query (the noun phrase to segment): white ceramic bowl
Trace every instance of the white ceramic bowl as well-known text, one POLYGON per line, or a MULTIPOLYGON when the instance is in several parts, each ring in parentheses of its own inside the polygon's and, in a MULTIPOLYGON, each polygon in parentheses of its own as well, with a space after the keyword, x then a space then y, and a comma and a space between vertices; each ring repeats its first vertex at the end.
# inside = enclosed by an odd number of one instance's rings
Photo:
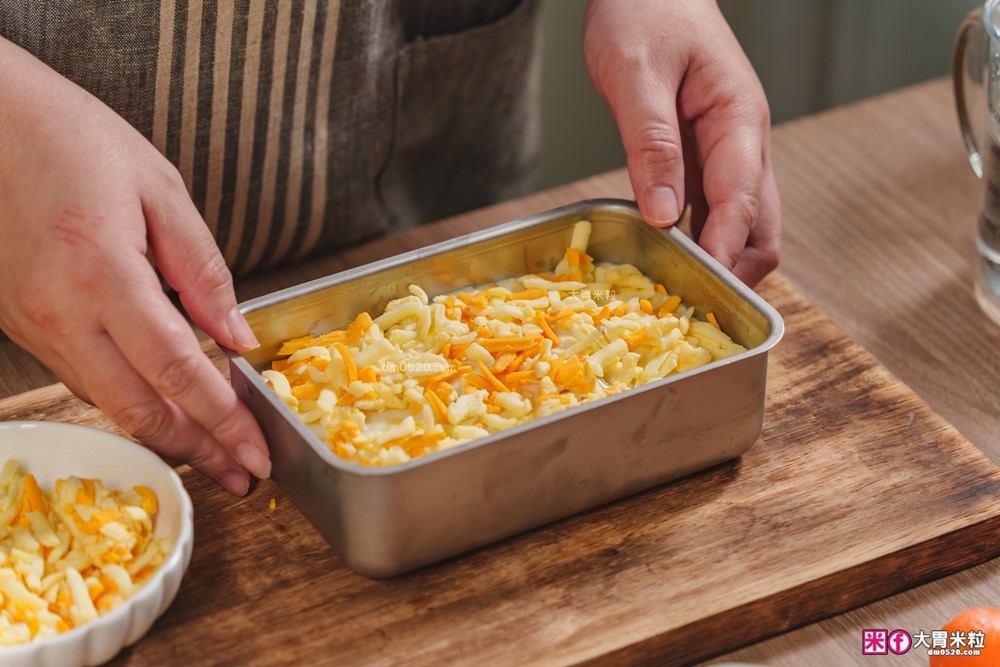
POLYGON ((157 493, 159 504, 155 535, 172 539, 174 548, 162 566, 133 596, 106 615, 57 636, 14 647, 0 647, 0 665, 7 667, 77 667, 98 665, 111 659, 123 648, 139 640, 173 601, 190 560, 193 546, 193 509, 191 500, 177 474, 151 451, 116 435, 83 426, 46 422, 0 422, 0 465, 9 458, 17 459, 25 471, 33 474, 43 489, 51 489, 57 479, 73 475, 101 479, 108 488, 129 489, 135 485, 145 485, 157 493))

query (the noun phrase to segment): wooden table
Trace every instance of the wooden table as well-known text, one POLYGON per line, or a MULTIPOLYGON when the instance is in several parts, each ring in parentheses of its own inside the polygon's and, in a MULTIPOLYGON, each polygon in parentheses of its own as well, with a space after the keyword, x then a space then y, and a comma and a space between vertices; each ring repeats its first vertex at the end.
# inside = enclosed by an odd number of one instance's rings
MULTIPOLYGON (((934 82, 783 125, 774 132, 775 164, 784 207, 785 237, 781 274, 994 461, 1000 462, 1000 329, 981 314, 972 296, 974 224, 980 188, 965 161, 947 81, 934 82)), ((860 655, 860 630, 866 626, 931 631, 968 606, 995 605, 1000 596, 1000 561, 993 561, 910 591, 751 646, 711 662, 728 659, 791 667, 803 665, 926 665, 919 653, 881 658, 860 655)), ((492 207, 312 262, 269 276, 243 281, 237 288, 242 299, 401 250, 417 241, 465 232, 579 199, 605 196, 628 197, 630 192, 625 172, 617 171, 492 207)), ((54 382, 54 378, 9 342, 0 343, 0 398, 54 382)))

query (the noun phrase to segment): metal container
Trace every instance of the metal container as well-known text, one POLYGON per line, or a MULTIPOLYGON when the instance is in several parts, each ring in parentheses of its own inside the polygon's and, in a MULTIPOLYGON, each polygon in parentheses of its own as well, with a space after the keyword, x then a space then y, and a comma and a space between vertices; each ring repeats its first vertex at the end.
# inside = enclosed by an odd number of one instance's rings
POLYGON ((521 219, 356 268, 243 303, 240 307, 262 345, 247 355, 230 354, 231 382, 257 419, 269 443, 275 480, 350 567, 373 578, 396 575, 738 457, 754 443, 762 429, 768 351, 781 337, 784 326, 778 313, 676 229, 660 230, 645 223, 631 201, 591 200, 521 219), (573 223, 583 218, 593 225, 587 252, 598 261, 632 264, 695 307, 699 317, 713 311, 724 330, 748 349, 746 353, 545 417, 451 449, 390 467, 366 468, 339 459, 289 410, 259 375, 286 339, 346 327, 360 311, 380 312, 389 300, 406 295, 409 283, 419 284, 430 296, 555 267, 569 242, 573 223))

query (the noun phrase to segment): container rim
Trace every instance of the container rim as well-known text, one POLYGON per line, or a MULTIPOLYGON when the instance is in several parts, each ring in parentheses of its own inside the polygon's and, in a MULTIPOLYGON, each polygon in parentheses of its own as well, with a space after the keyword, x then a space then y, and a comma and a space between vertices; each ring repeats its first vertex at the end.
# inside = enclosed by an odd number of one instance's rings
MULTIPOLYGON (((334 454, 319 438, 267 385, 260 373, 240 354, 226 348, 221 348, 228 358, 292 426, 325 462, 347 473, 365 477, 377 477, 401 474, 447 457, 461 455, 521 433, 575 416, 581 408, 591 409, 604 406, 727 365, 736 363, 767 352, 780 341, 784 333, 784 322, 778 311, 730 272, 676 227, 662 229, 647 225, 648 233, 665 233, 709 271, 718 277, 765 318, 770 328, 768 336, 758 345, 744 353, 677 374, 530 421, 450 449, 419 457, 405 463, 382 467, 363 466, 346 461, 334 454)), ((241 313, 246 314, 271 305, 276 300, 290 300, 346 282, 445 253, 461 247, 490 240, 562 217, 601 209, 624 212, 642 217, 634 201, 611 198, 597 198, 584 200, 531 215, 345 270, 242 302, 238 306, 241 313)))

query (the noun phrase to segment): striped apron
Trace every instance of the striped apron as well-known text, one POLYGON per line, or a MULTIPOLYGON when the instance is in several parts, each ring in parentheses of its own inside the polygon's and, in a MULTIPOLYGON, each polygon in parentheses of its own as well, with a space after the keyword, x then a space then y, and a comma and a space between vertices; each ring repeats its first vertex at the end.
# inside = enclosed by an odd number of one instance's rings
POLYGON ((530 190, 537 172, 538 0, 159 0, 3 0, 0 4, 0 33, 98 97, 135 127, 178 168, 196 204, 234 273, 243 274, 515 196, 530 190))

